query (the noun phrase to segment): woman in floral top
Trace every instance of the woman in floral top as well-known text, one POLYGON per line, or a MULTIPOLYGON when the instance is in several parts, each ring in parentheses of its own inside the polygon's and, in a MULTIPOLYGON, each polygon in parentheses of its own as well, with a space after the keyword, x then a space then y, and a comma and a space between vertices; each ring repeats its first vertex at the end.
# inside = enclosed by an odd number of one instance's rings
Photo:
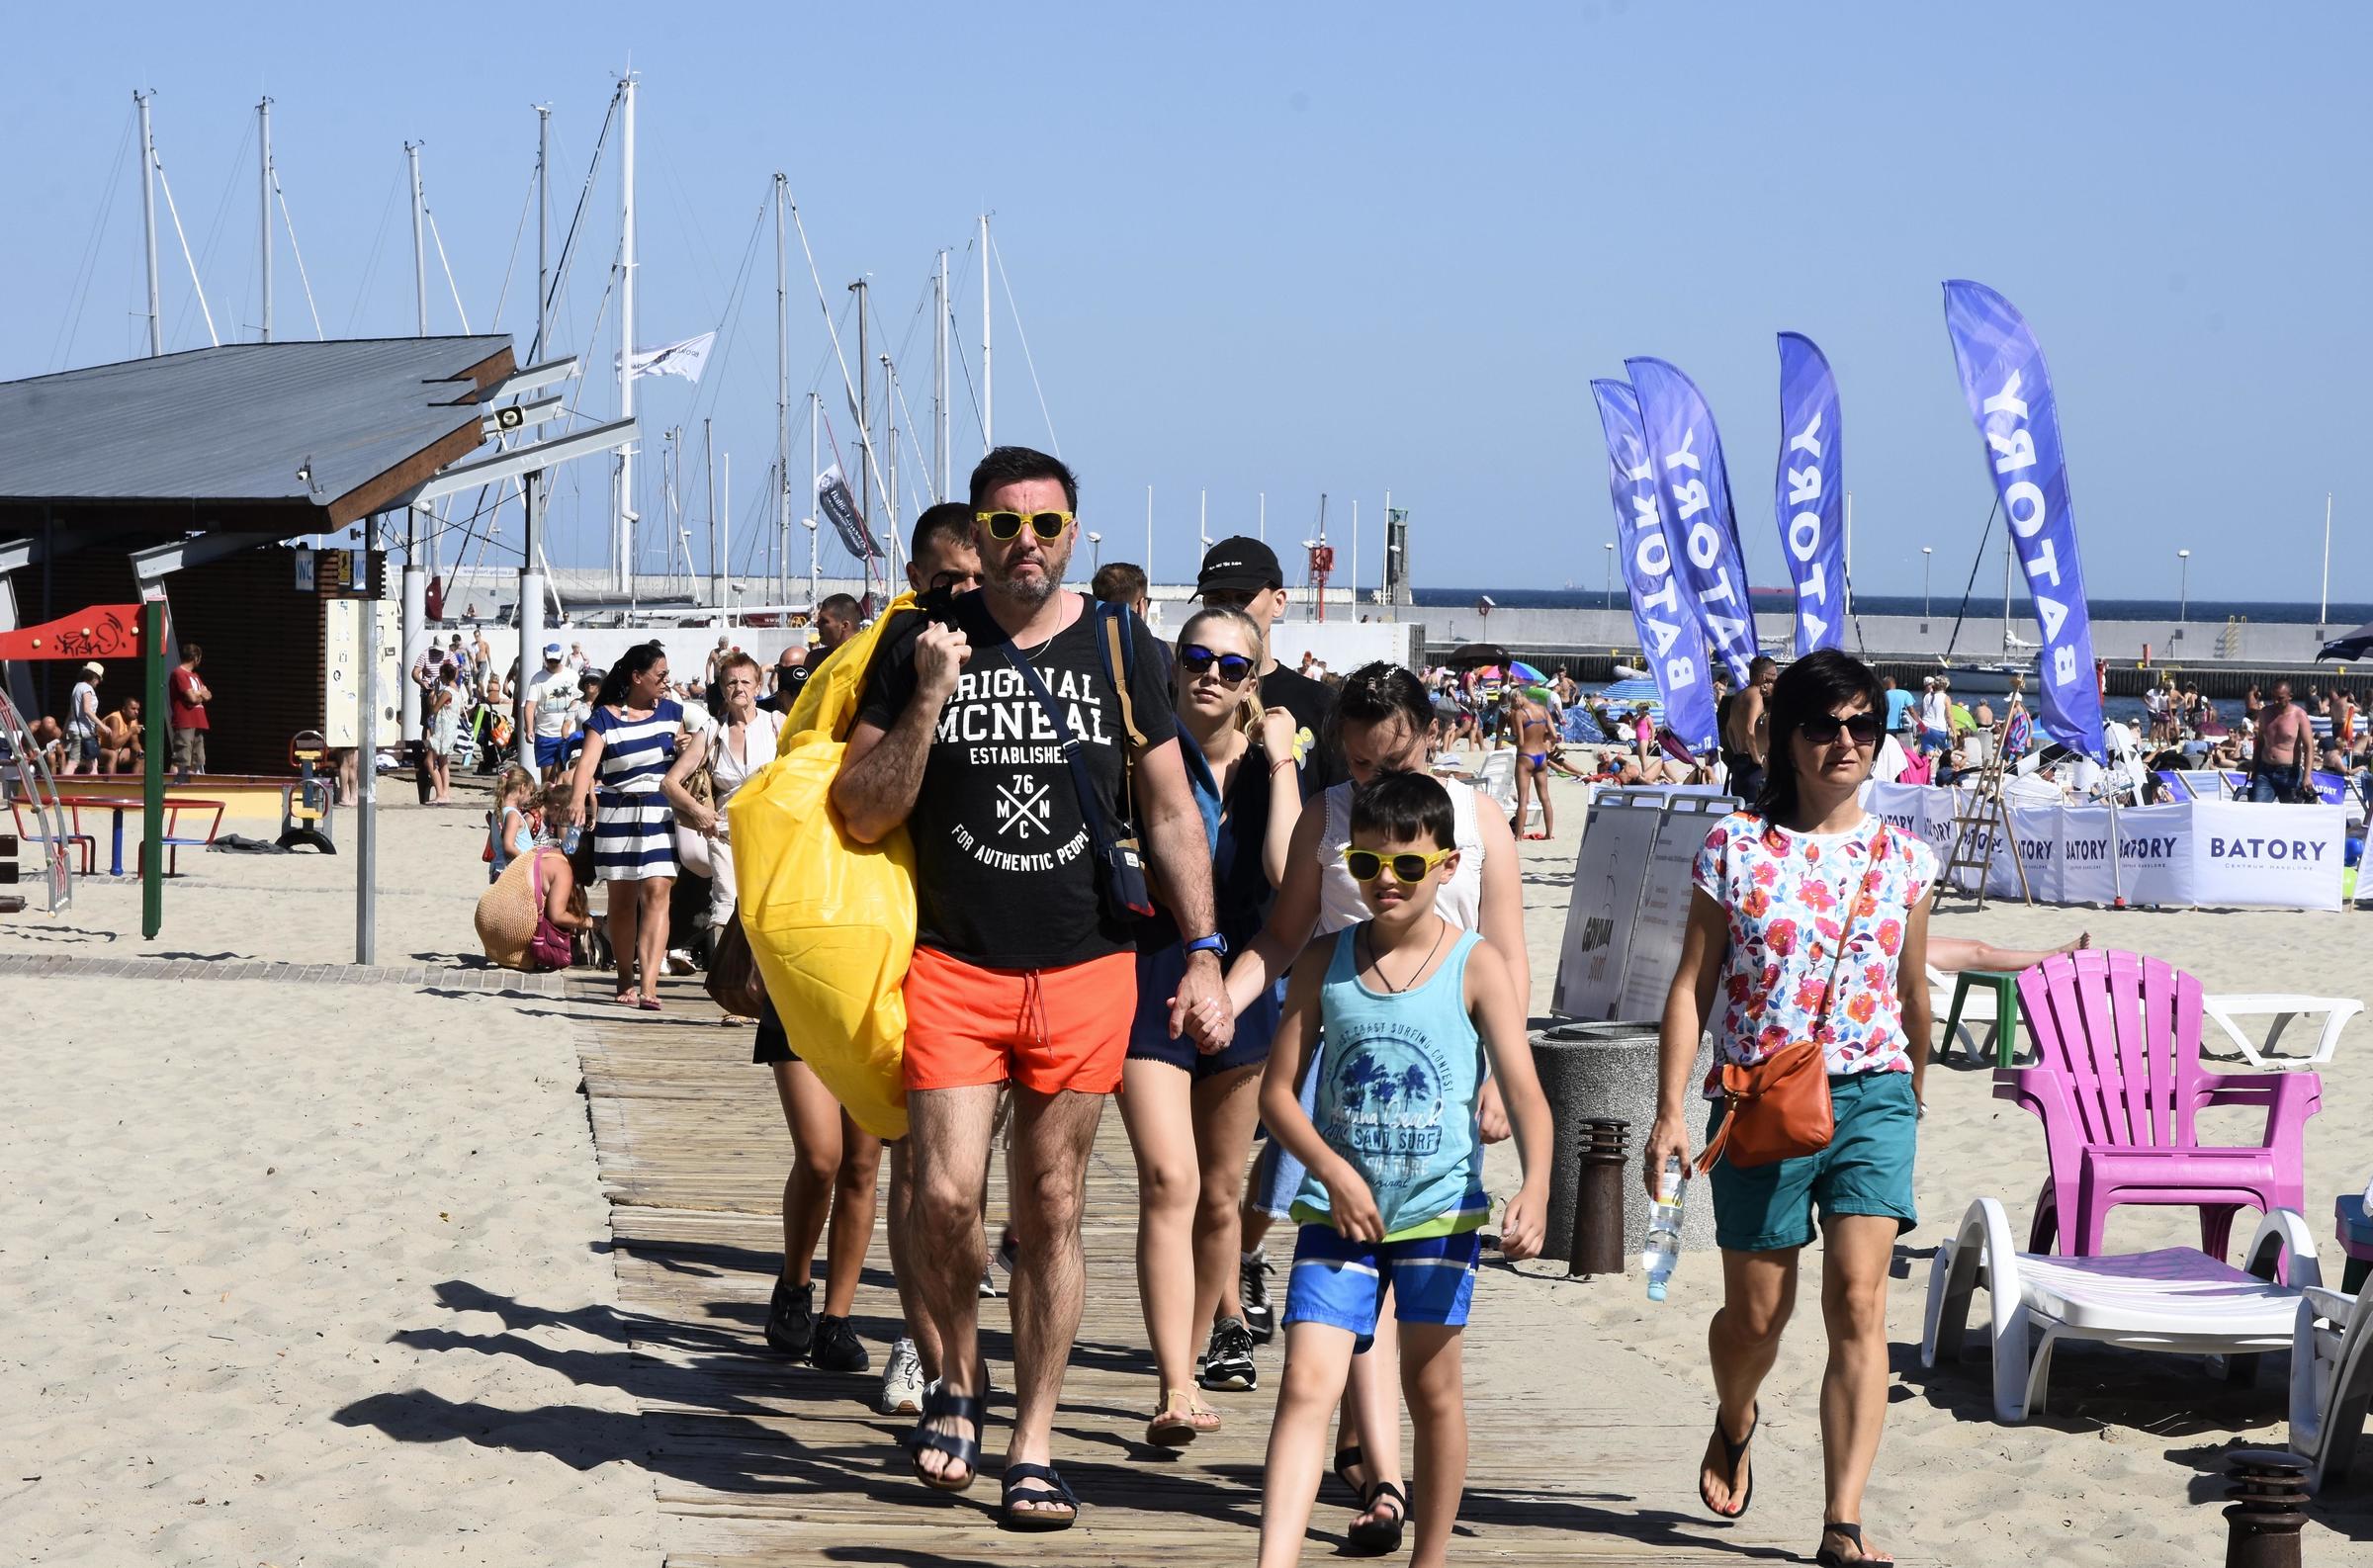
MULTIPOLYGON (((1827 1483, 1819 1564, 1890 1562, 1861 1538, 1861 1499, 1880 1439, 1887 1400, 1886 1302, 1894 1239, 1915 1223, 1912 1183, 1918 1102, 1931 1032, 1924 971, 1928 901, 1938 874, 1932 849, 1863 810, 1858 799, 1884 735, 1885 691, 1869 667, 1838 651, 1820 651, 1789 667, 1771 692, 1769 768, 1758 801, 1717 825, 1697 859, 1690 925, 1663 1016, 1659 1109, 1643 1162, 1652 1191, 1669 1157, 1690 1158, 1685 1114, 1700 1038, 1711 1027, 1719 1061, 1751 1067, 1796 1041, 1820 1041, 1836 1123, 1829 1145, 1809 1155, 1749 1168, 1718 1160, 1712 1184, 1725 1295, 1708 1336, 1718 1409, 1700 1474, 1701 1499, 1719 1518, 1743 1515, 1754 1491, 1748 1447, 1758 1420, 1757 1395, 1795 1302, 1799 1252, 1813 1240, 1816 1208, 1823 1242, 1822 1310, 1831 1346, 1820 1401, 1827 1483)), ((1718 1101, 1706 1129, 1710 1141, 1721 1123, 1718 1101)))

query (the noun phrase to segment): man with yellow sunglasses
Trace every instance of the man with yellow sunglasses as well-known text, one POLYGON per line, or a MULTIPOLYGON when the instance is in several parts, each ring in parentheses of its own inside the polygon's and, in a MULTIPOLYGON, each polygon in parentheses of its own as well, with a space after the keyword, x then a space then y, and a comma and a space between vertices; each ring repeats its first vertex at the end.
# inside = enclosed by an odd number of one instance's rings
POLYGON ((1221 978, 1208 850, 1152 635, 1132 614, 1099 615, 1083 595, 1059 591, 1078 537, 1076 479, 1059 459, 1021 447, 992 450, 972 474, 969 496, 982 584, 914 636, 876 653, 832 798, 850 834, 869 843, 906 825, 917 860, 918 940, 904 989, 908 1019, 904 1059, 913 1171, 909 1272, 940 1341, 942 1378, 905 1443, 925 1486, 960 1492, 979 1474, 985 1385, 977 1339, 977 1288, 983 1267, 980 1206, 999 1087, 1012 1085, 1015 1258, 1015 1416, 1003 1472, 1005 1522, 1019 1529, 1062 1529, 1081 1505, 1051 1464, 1052 1423, 1085 1293, 1078 1264, 1082 1176, 1104 1100, 1120 1084, 1137 988, 1131 903, 1145 897, 1131 842, 1140 841, 1190 954, 1171 1009, 1173 1034, 1190 1028, 1203 1050, 1223 1049, 1234 1028, 1221 978))

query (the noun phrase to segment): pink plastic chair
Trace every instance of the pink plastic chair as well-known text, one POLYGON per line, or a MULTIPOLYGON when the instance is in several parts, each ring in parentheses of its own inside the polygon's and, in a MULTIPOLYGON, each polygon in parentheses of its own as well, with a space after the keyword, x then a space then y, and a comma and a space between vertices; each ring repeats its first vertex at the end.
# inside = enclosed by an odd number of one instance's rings
POLYGON ((2200 1061, 2202 991, 2199 979, 2160 960, 2129 952, 2085 950, 2054 957, 2019 974, 2018 991, 2040 1057, 2037 1067, 1997 1070, 1994 1095, 2019 1102, 2043 1119, 2052 1174, 2040 1192, 2028 1251, 2050 1253, 2058 1234, 2065 1256, 2100 1257, 2107 1213, 2120 1204, 2197 1206, 2204 1254, 2225 1260, 2234 1216, 2241 1208, 2304 1210, 2304 1125, 2321 1106, 2317 1074, 2232 1074, 2204 1071, 2200 1061), (2194 1129, 2198 1110, 2215 1105, 2263 1105, 2268 1113, 2262 1140, 2256 1147, 2202 1147, 2194 1129))

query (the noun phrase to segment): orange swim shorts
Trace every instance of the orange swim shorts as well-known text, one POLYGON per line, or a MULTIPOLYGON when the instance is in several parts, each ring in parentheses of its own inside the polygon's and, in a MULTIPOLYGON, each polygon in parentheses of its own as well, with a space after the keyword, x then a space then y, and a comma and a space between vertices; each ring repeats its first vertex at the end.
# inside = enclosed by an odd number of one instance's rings
POLYGON ((905 983, 908 1025, 904 1051, 904 1083, 909 1091, 1011 1083, 1039 1094, 1066 1090, 1108 1095, 1120 1086, 1135 1002, 1136 956, 1127 951, 1060 968, 1033 970, 986 969, 919 945, 905 983))

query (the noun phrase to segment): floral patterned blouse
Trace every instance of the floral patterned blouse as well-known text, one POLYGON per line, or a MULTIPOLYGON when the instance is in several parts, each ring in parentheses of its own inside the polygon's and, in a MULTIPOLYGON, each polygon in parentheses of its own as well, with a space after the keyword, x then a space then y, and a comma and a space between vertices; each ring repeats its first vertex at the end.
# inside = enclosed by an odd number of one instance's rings
POLYGON ((1826 1068, 1831 1076, 1911 1070, 1895 977, 1908 915, 1933 889, 1938 871, 1934 851, 1920 838, 1890 828, 1874 814, 1844 833, 1796 833, 1751 813, 1727 816, 1710 835, 1695 863, 1694 884, 1725 909, 1728 938, 1716 994, 1714 1028, 1720 1059, 1750 1067, 1789 1043, 1810 1037, 1834 964, 1839 992, 1820 1028, 1826 1068), (1834 944, 1847 942, 1842 963, 1834 944))

